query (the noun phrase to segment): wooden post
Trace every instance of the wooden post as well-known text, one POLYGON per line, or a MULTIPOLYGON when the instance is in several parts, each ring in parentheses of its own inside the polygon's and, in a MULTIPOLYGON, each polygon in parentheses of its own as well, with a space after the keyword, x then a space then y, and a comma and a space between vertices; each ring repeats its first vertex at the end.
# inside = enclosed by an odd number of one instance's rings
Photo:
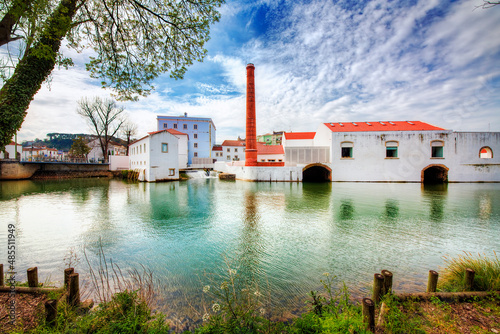
POLYGON ((369 331, 374 332, 375 328, 375 303, 369 298, 363 298, 362 302, 362 306, 363 322, 366 326, 366 327, 369 331))
POLYGON ((384 278, 384 282, 383 295, 390 293, 392 293, 392 288, 393 276, 392 272, 391 272, 387 270, 382 270, 381 274, 382 274, 384 278))
POLYGON ((372 300, 373 300, 375 304, 378 304, 382 295, 384 283, 384 277, 382 274, 376 273, 375 275, 374 273, 373 293, 372 300))
POLYGON ((37 267, 32 267, 27 270, 27 274, 28 284, 29 287, 38 287, 38 272, 37 267))
POLYGON ((432 293, 436 292, 438 279, 439 273, 433 270, 431 270, 430 269, 428 278, 427 291, 425 292, 432 293))
POLYGON ((4 286, 4 277, 3 264, 0 264, 0 287, 4 286))
POLYGON ((79 275, 78 273, 74 273, 69 276, 69 286, 68 303, 73 306, 78 306, 80 303, 79 282, 79 275))
POLYGON ((68 288, 69 288, 69 276, 74 273, 74 268, 66 268, 64 271, 64 286, 68 288))
POLYGON ((57 300, 55 299, 50 299, 52 300, 48 300, 45 302, 46 320, 46 324, 50 326, 55 326, 57 323, 57 300))
POLYGON ((475 271, 472 269, 468 268, 466 269, 465 278, 465 290, 467 291, 471 291, 473 290, 473 286, 475 274, 475 271))

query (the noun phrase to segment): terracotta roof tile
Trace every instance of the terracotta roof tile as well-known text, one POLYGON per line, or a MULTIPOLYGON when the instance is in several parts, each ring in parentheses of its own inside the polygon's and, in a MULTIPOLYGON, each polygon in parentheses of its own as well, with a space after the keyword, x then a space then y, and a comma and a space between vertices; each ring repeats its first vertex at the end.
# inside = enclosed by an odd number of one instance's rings
POLYGON ((359 132, 392 131, 433 131, 446 130, 443 128, 437 127, 427 123, 419 121, 373 121, 369 122, 339 122, 323 123, 333 132, 359 132))
POLYGON ((222 146, 245 146, 245 141, 237 140, 225 140, 222 144, 222 146))
POLYGON ((285 132, 284 135, 287 141, 288 140, 299 140, 310 139, 314 139, 316 133, 314 132, 285 132))
POLYGON ((266 145, 262 143, 258 143, 257 148, 257 153, 258 155, 269 154, 284 154, 283 146, 281 145, 266 145))

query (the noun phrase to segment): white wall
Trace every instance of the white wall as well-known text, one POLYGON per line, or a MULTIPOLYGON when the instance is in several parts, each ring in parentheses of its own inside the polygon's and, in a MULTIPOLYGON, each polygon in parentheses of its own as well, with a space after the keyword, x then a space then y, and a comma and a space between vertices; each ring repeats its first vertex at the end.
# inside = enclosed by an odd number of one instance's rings
MULTIPOLYGON (((222 171, 226 173, 235 174, 237 179, 244 180, 268 182, 298 182, 302 181, 302 167, 255 167, 235 166, 225 165, 222 171)), ((215 165, 220 168, 218 163, 215 165)))
MULTIPOLYGON (((5 148, 5 150, 8 154, 8 158, 11 159, 16 159, 15 150, 16 145, 6 145, 5 148)), ((18 144, 17 147, 17 152, 18 152, 20 157, 22 156, 23 150, 22 151, 22 146, 18 144)), ((0 151, 0 159, 5 159, 3 150, 1 153, 0 151)))
POLYGON ((498 164, 500 160, 496 157, 495 152, 500 152, 500 134, 471 133, 467 134, 456 133, 449 131, 424 131, 418 132, 402 131, 400 132, 366 132, 348 133, 332 132, 331 148, 332 176, 333 181, 415 182, 421 182, 422 170, 431 165, 442 165, 449 168, 448 177, 449 182, 490 181, 500 181, 500 170, 498 164), (432 140, 442 140, 444 144, 443 151, 443 158, 431 158, 431 144, 432 140), (398 151, 398 158, 386 158, 386 148, 385 143, 388 141, 395 141, 399 142, 398 151), (341 158, 341 145, 342 141, 349 141, 353 143, 353 158, 341 158), (494 152, 494 159, 479 159, 479 151, 482 146, 489 146, 494 152))
POLYGON ((150 136, 150 146, 149 150, 151 161, 148 181, 151 182, 167 180, 175 180, 179 179, 179 141, 180 139, 176 136, 169 133, 170 132, 163 131, 150 136), (168 152, 162 152, 162 144, 164 143, 168 144, 168 152))
POLYGON ((125 170, 129 169, 130 164, 128 156, 110 156, 110 162, 109 169, 112 171, 121 170, 125 170))

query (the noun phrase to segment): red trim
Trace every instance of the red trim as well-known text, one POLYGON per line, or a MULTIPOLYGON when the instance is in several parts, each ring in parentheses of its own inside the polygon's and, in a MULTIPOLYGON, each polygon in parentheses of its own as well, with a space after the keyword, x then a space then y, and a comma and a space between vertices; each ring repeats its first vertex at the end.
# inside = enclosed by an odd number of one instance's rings
POLYGON ((260 167, 284 167, 285 165, 285 163, 283 162, 257 162, 257 166, 260 167))
POLYGON ((323 123, 333 132, 372 132, 379 131, 383 132, 390 131, 442 131, 446 129, 437 127, 427 123, 419 121, 373 121, 371 122, 347 122, 327 123, 323 123))

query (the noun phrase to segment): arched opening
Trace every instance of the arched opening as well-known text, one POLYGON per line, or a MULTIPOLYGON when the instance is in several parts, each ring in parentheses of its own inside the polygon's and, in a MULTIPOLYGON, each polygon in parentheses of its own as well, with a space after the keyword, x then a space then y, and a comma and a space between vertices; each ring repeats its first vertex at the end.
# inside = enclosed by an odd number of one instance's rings
POLYGON ((448 182, 448 170, 450 169, 443 165, 437 164, 435 165, 430 165, 423 169, 421 173, 421 182, 425 184, 442 184, 448 182))
POLYGON ((303 175, 302 182, 331 182, 332 178, 332 170, 328 166, 321 164, 317 163, 315 164, 311 164, 304 167, 303 171, 303 175))
POLYGON ((490 147, 482 147, 480 150, 480 151, 479 155, 481 159, 489 159, 493 158, 493 153, 490 147))

